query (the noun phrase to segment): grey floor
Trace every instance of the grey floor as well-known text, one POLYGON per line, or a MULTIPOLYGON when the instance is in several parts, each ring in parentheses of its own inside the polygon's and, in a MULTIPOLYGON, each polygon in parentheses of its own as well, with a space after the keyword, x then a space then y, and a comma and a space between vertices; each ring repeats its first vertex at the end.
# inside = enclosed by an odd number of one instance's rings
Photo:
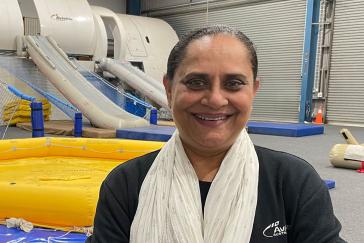
MULTIPOLYGON (((343 127, 337 126, 325 126, 325 134, 298 138, 261 135, 255 134, 251 134, 252 141, 258 145, 288 152, 296 155, 308 161, 318 172, 323 179, 331 179, 336 181, 336 188, 330 190, 330 192, 336 216, 341 222, 343 227, 341 235, 345 240, 351 243, 364 243, 364 174, 358 173, 354 170, 334 168, 330 164, 328 156, 333 145, 339 143, 346 144, 345 140, 341 136, 339 132, 343 127)), ((350 130, 359 143, 364 143, 364 128, 352 127, 345 127, 350 130)))
MULTIPOLYGON (((336 216, 341 221, 343 228, 341 235, 345 240, 351 243, 364 243, 364 174, 360 174, 353 170, 335 168, 331 166, 328 156, 333 145, 339 143, 346 143, 339 133, 342 127, 338 126, 325 126, 325 134, 298 138, 283 137, 263 135, 251 134, 252 141, 258 145, 288 152, 296 155, 306 160, 313 165, 323 179, 331 179, 336 181, 336 188, 330 190, 336 216)), ((31 136, 30 132, 11 127, 7 132, 6 138, 25 138, 31 136)), ((352 127, 347 127, 360 143, 364 143, 364 128, 352 127)))

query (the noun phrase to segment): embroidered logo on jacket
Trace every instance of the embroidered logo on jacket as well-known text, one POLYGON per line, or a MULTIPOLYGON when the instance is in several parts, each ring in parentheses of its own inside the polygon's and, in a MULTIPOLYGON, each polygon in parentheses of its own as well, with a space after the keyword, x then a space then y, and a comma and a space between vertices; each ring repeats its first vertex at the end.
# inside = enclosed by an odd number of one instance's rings
POLYGON ((287 225, 281 226, 280 225, 280 221, 276 221, 268 226, 264 229, 263 234, 266 237, 270 237, 268 238, 280 236, 282 235, 286 235, 287 233, 287 225))

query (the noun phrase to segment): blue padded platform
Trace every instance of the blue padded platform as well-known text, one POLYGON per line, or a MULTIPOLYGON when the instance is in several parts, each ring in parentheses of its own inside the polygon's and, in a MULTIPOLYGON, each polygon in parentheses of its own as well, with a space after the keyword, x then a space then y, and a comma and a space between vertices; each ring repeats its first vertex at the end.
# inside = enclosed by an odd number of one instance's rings
POLYGON ((151 125, 147 127, 146 127, 119 129, 116 132, 116 137, 119 138, 138 140, 155 141, 167 141, 172 135, 175 129, 175 127, 169 126, 165 126, 151 125))
POLYGON ((12 228, 8 229, 5 225, 0 225, 0 242, 33 243, 84 243, 87 238, 85 234, 69 232, 59 231, 49 229, 39 228, 34 228, 31 232, 27 233, 18 229, 12 228))
MULTIPOLYGON (((324 133, 324 125, 316 125, 297 123, 279 123, 257 122, 248 122, 248 132, 250 133, 272 135, 296 137, 306 136, 320 134, 324 133)), ((118 129, 116 132, 116 137, 119 138, 139 140, 156 141, 166 141, 170 138, 176 128, 171 126, 165 126, 151 125, 147 127, 132 128, 118 129)))
POLYGON ((251 133, 256 134, 275 135, 280 136, 299 137, 312 135, 323 134, 324 132, 324 126, 322 125, 309 124, 297 123, 280 123, 258 122, 248 122, 248 132, 251 133))
POLYGON ((335 184, 336 185, 334 180, 324 180, 326 185, 327 185, 328 189, 330 189, 335 188, 335 184))

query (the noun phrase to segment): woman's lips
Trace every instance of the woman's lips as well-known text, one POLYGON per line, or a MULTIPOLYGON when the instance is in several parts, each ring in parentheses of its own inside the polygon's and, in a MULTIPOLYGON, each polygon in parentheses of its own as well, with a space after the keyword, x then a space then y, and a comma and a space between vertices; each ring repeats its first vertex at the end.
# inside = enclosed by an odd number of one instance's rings
POLYGON ((225 114, 224 115, 220 114, 217 115, 213 114, 215 115, 207 114, 194 114, 195 117, 201 120, 208 121, 214 121, 225 120, 230 116, 225 114))
POLYGON ((227 122, 228 120, 232 115, 232 114, 223 113, 215 114, 197 113, 193 113, 193 116, 197 122, 201 125, 209 127, 216 127, 227 122))

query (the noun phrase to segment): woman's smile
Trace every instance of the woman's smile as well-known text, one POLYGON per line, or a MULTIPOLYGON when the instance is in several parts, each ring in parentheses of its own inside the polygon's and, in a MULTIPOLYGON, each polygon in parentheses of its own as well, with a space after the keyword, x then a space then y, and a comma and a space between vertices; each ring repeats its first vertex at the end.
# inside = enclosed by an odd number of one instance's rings
POLYGON ((229 121, 229 119, 232 115, 233 114, 221 113, 192 113, 192 114, 196 119, 196 120, 200 125, 210 127, 215 127, 223 124, 229 121))

